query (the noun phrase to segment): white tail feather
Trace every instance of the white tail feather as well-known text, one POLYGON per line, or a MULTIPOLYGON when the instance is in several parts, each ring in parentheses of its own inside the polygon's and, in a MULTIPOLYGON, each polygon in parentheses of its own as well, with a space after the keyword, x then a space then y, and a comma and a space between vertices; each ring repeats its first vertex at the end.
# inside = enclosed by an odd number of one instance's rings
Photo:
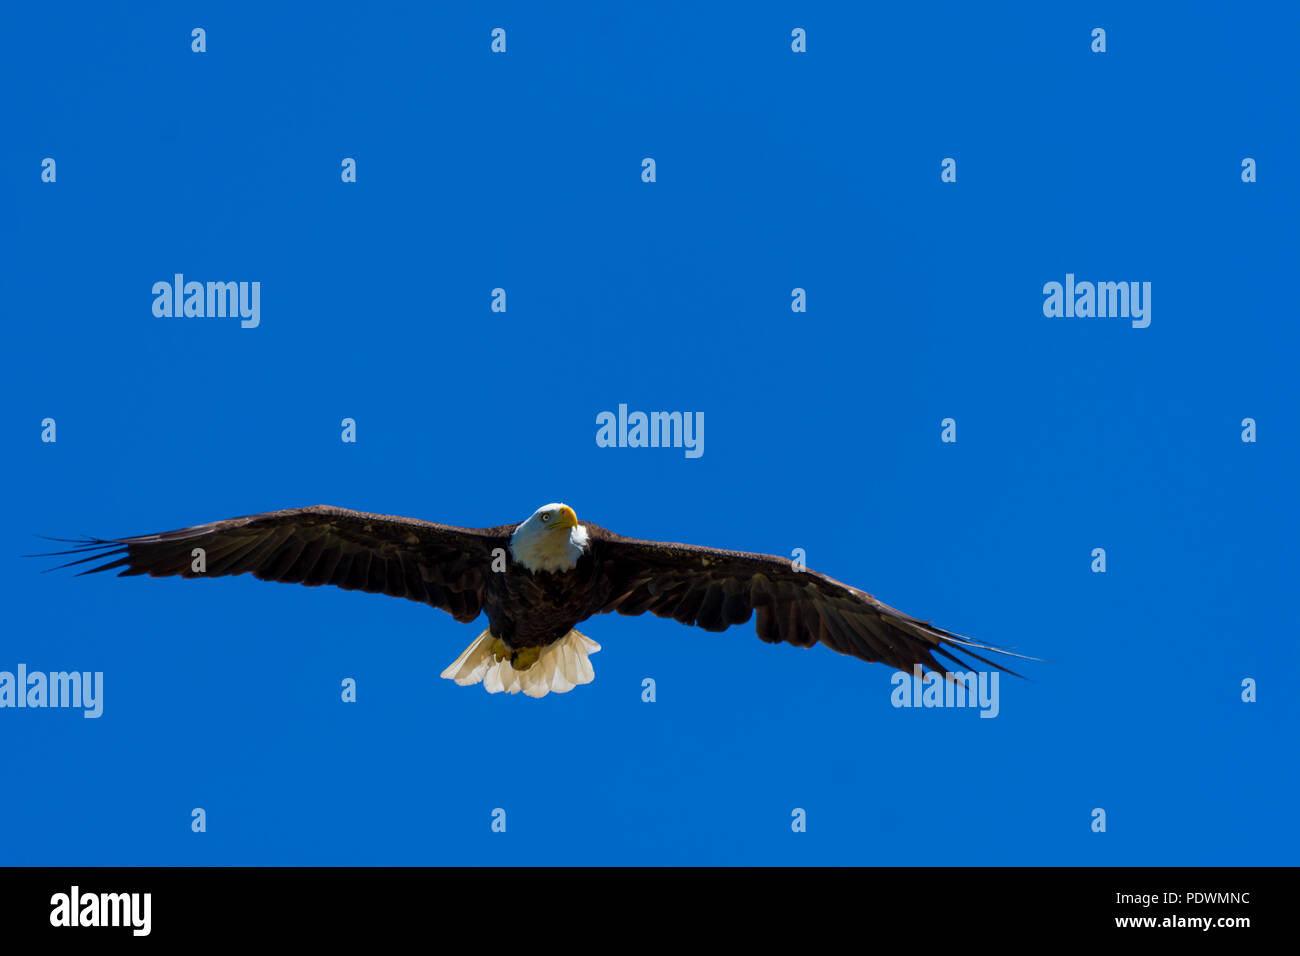
POLYGON ((509 660, 496 661, 492 648, 495 640, 489 629, 483 631, 441 675, 465 687, 481 682, 488 693, 520 693, 536 698, 552 692, 565 693, 582 684, 590 683, 594 678, 594 669, 588 656, 600 650, 600 645, 576 630, 571 630, 561 639, 542 649, 537 661, 526 670, 516 670, 509 660))
POLYGON ((489 629, 485 629, 461 654, 457 659, 442 672, 441 677, 454 680, 458 684, 464 686, 476 684, 483 680, 488 669, 494 662, 492 651, 493 638, 489 629))

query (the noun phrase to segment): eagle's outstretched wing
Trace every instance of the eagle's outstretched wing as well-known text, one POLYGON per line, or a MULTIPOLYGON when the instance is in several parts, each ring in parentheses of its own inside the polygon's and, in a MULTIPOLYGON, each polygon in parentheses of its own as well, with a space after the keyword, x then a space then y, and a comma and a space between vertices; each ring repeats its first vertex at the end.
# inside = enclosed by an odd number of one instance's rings
POLYGON ((491 566, 493 548, 508 548, 510 528, 466 529, 402 517, 376 515, 323 505, 252 515, 156 534, 117 539, 84 538, 76 548, 54 554, 83 555, 60 568, 109 558, 83 574, 122 568, 118 575, 213 577, 251 572, 258 579, 318 586, 323 584, 411 599, 445 610, 462 622, 472 621, 484 607, 484 580, 491 566), (202 570, 196 570, 196 548, 203 549, 202 570))
POLYGON ((593 613, 619 612, 630 616, 648 612, 712 631, 747 622, 756 611, 756 632, 763 641, 806 647, 820 642, 835 651, 872 662, 882 662, 911 674, 916 663, 938 672, 947 671, 933 655, 942 655, 966 672, 972 668, 953 653, 955 649, 1012 675, 1016 673, 977 651, 1035 660, 954 634, 881 603, 869 594, 815 572, 795 569, 789 560, 774 556, 625 538, 586 522, 598 568, 593 613))

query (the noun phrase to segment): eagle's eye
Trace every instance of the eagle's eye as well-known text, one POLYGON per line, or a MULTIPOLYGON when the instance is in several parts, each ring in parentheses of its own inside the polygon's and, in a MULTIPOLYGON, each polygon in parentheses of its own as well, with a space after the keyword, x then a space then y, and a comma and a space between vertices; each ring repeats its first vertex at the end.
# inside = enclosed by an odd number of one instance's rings
POLYGON ((551 518, 551 512, 543 512, 540 517, 543 522, 548 522, 551 518))

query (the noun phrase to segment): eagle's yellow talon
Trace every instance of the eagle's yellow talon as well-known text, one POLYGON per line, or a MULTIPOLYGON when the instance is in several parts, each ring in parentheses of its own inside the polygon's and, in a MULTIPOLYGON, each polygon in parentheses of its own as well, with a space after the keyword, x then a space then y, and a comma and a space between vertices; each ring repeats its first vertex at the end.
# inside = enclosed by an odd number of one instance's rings
POLYGON ((539 658, 542 650, 542 647, 530 647, 522 649, 517 652, 512 660, 512 667, 516 670, 522 671, 527 670, 533 666, 539 658))

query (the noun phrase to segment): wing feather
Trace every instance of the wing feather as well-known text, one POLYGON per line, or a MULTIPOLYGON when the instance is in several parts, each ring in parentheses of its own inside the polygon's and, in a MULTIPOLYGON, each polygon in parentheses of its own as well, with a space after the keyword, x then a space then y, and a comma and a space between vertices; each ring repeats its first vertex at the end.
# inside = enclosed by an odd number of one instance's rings
POLYGON ((626 538, 585 522, 598 569, 591 613, 654 614, 716 632, 747 621, 757 612, 755 629, 761 640, 805 647, 820 643, 839 653, 886 664, 909 673, 919 664, 924 670, 943 671, 936 652, 965 670, 972 669, 955 651, 1015 675, 1016 671, 977 652, 1034 660, 1002 648, 976 642, 887 606, 867 593, 813 571, 795 569, 789 560, 774 556, 626 538))
POLYGON ((71 550, 57 553, 79 556, 61 567, 103 561, 82 574, 119 569, 119 575, 214 577, 252 573, 256 578, 315 587, 325 584, 415 600, 447 611, 462 621, 473 620, 485 606, 483 567, 490 565, 492 549, 507 546, 512 527, 467 529, 401 517, 370 514, 325 506, 316 506, 247 516, 150 535, 115 539, 81 538, 71 550), (193 570, 194 548, 204 549, 206 570, 193 570))

